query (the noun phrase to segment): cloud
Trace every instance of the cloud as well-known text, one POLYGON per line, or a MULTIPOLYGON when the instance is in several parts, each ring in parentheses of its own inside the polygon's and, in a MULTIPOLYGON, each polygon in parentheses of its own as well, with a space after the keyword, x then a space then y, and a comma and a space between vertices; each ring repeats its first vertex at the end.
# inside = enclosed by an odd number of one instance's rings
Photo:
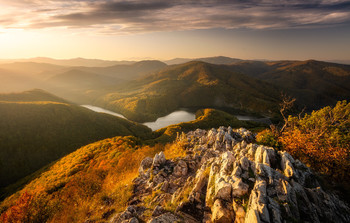
POLYGON ((140 33, 158 31, 166 31, 200 29, 220 28, 229 29, 239 28, 258 29, 274 29, 302 27, 318 27, 345 24, 350 24, 350 2, 339 0, 312 0, 308 1, 300 0, 291 1, 287 0, 221 0, 217 1, 211 0, 130 0, 126 1, 102 0, 53 0, 49 1, 39 0, 23 0, 13 1, 5 0, 0 6, 6 6, 7 12, 0 11, 0 16, 7 16, 13 20, 0 21, 0 27, 18 27, 26 29, 41 28, 67 27, 73 29, 81 28, 94 29, 101 33, 110 34, 117 34, 140 33))

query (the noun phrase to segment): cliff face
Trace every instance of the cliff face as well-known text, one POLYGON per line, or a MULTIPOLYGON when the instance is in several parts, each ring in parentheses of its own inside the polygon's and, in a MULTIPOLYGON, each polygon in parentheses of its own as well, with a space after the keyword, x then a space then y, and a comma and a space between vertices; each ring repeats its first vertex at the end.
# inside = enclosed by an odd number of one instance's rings
POLYGON ((113 216, 110 222, 244 222, 350 222, 350 208, 335 195, 322 189, 316 177, 309 168, 286 152, 278 151, 272 148, 254 144, 254 134, 244 129, 234 130, 230 128, 221 127, 217 129, 212 129, 208 131, 198 129, 192 132, 178 136, 176 142, 187 154, 167 160, 162 151, 153 158, 147 157, 142 161, 139 170, 139 175, 134 181, 134 194, 126 210, 113 216))

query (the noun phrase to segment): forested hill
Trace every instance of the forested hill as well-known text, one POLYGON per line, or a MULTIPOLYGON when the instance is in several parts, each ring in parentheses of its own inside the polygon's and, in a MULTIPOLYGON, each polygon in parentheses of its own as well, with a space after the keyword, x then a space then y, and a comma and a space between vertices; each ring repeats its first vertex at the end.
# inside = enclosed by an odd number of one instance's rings
POLYGON ((34 90, 21 93, 0 95, 0 187, 3 187, 27 175, 57 159, 75 150, 81 146, 106 138, 117 136, 134 135, 142 138, 151 134, 151 130, 145 126, 130 121, 106 114, 94 112, 83 107, 65 102, 61 99, 55 96, 40 90, 34 90))

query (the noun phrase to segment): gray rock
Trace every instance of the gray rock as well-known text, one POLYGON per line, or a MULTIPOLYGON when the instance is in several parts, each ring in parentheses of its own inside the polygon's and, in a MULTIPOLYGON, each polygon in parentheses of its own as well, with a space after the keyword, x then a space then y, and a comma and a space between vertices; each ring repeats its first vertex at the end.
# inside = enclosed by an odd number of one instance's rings
POLYGON ((215 223, 232 223, 234 220, 234 213, 232 209, 229 205, 225 204, 225 202, 219 199, 216 199, 212 208, 212 222, 215 223))
POLYGON ((267 196, 266 189, 267 185, 266 181, 263 180, 258 178, 255 183, 254 187, 250 195, 247 213, 246 222, 270 222, 269 212, 267 204, 267 196))
POLYGON ((162 165, 166 162, 166 160, 165 156, 163 152, 158 153, 160 154, 156 154, 153 160, 153 164, 151 164, 155 167, 158 167, 162 165))
POLYGON ((226 151, 228 152, 224 152, 221 157, 221 165, 220 174, 221 176, 225 175, 229 175, 231 172, 233 167, 233 163, 235 159, 230 151, 226 151))
POLYGON ((154 208, 154 209, 152 213, 152 216, 155 217, 156 217, 164 213, 165 211, 163 207, 158 205, 154 208))
POLYGON ((186 161, 180 160, 176 166, 175 166, 173 174, 177 177, 179 177, 187 175, 188 169, 187 163, 185 162, 186 161))
POLYGON ((281 165, 282 171, 283 171, 285 176, 290 177, 296 176, 295 175, 295 171, 292 164, 294 163, 294 159, 290 156, 290 154, 284 151, 285 152, 279 152, 281 156, 281 165))
POLYGON ((152 166, 153 160, 151 157, 147 157, 145 158, 141 161, 141 163, 139 169, 139 173, 142 174, 145 170, 150 168, 152 166))
POLYGON ((215 186, 215 198, 219 198, 223 200, 230 201, 231 201, 231 196, 232 188, 231 184, 226 182, 223 180, 219 180, 219 181, 215 186))
POLYGON ((232 196, 235 197, 239 197, 244 195, 248 193, 249 185, 245 184, 242 180, 243 179, 237 179, 232 185, 232 196))
POLYGON ((169 212, 165 213, 159 216, 151 218, 148 222, 149 223, 171 223, 178 222, 181 220, 178 217, 173 214, 169 212))
POLYGON ((134 217, 130 219, 126 222, 131 223, 139 223, 138 219, 135 217, 134 217))
POLYGON ((248 158, 246 156, 242 156, 244 157, 241 157, 240 161, 240 165, 242 169, 247 171, 249 167, 249 163, 250 165, 248 158))

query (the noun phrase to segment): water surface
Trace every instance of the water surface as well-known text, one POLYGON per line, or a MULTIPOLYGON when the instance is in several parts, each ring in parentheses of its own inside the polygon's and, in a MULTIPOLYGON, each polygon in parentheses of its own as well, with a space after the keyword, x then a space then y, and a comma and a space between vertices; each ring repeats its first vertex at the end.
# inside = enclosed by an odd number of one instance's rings
POLYGON ((105 109, 103 109, 103 108, 91 105, 81 105, 81 106, 89 109, 96 112, 105 113, 116 116, 121 118, 128 119, 122 115, 118 113, 116 113, 112 111, 105 109))
MULTIPOLYGON (((195 120, 195 114, 184 110, 179 110, 171 113, 163 117, 158 118, 155 122, 149 122, 141 123, 151 128, 153 132, 154 131, 170 125, 177 124, 182 122, 186 122, 190 121, 195 120)), ((100 112, 109 114, 126 119, 128 119, 127 118, 120 114, 112 111, 95 106, 89 105, 80 105, 96 112, 100 112)), ((237 119, 245 121, 248 120, 262 122, 260 121, 266 122, 265 118, 261 119, 256 117, 250 116, 234 115, 238 118, 237 119)))
POLYGON ((186 122, 190 121, 195 120, 195 114, 186 111, 180 110, 179 111, 175 111, 163 117, 158 118, 156 121, 152 122, 148 122, 142 123, 152 129, 153 131, 170 125, 177 124, 182 122, 186 122))

